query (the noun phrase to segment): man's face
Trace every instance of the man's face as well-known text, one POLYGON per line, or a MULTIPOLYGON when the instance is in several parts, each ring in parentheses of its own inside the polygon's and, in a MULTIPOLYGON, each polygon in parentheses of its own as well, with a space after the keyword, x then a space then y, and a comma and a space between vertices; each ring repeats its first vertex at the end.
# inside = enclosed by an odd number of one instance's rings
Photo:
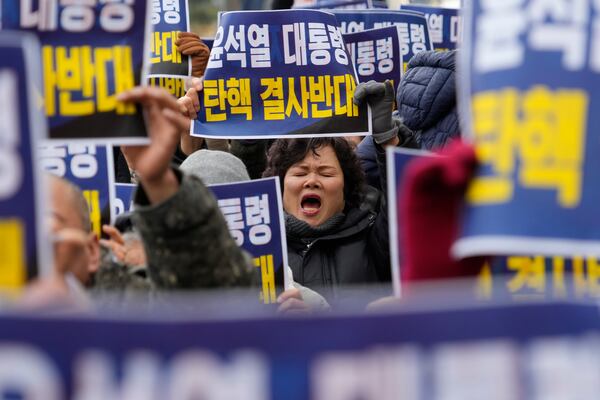
POLYGON ((60 179, 52 177, 50 187, 51 200, 50 211, 50 227, 55 239, 55 264, 56 272, 63 274, 70 272, 84 285, 88 286, 91 282, 91 275, 98 269, 100 260, 99 244, 95 234, 89 231, 89 227, 84 227, 84 221, 81 216, 81 208, 76 197, 77 193, 73 191, 69 185, 60 179))

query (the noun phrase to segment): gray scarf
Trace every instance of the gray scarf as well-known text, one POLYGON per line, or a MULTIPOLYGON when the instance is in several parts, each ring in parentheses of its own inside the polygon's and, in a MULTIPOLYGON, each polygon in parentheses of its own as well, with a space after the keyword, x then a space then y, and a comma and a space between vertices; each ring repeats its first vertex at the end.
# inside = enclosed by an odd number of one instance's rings
POLYGON ((298 219, 292 215, 285 212, 285 225, 287 234, 299 238, 317 238, 332 233, 341 226, 345 219, 345 214, 341 213, 336 214, 319 226, 314 227, 305 222, 298 219))

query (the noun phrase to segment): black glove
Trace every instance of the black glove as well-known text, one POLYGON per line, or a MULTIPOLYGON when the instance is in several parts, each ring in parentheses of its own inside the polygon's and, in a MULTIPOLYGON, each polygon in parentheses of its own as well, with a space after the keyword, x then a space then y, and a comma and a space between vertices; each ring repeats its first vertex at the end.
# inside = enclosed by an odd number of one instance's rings
POLYGON ((378 145, 386 142, 397 136, 399 127, 392 121, 392 114, 395 98, 394 90, 393 86, 388 79, 383 83, 372 80, 366 83, 359 83, 355 90, 353 100, 355 104, 360 105, 365 99, 371 107, 372 116, 373 138, 378 145))
POLYGON ((401 122, 400 118, 392 117, 393 125, 397 127, 398 131, 397 130, 397 135, 399 139, 398 147, 401 147, 419 149, 420 147, 418 141, 414 132, 401 122))

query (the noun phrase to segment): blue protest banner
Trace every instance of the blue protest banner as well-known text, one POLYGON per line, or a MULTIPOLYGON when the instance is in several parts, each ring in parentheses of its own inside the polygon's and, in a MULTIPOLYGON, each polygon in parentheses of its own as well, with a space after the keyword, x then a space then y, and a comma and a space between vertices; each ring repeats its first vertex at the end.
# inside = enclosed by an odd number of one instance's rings
MULTIPOLYGON (((518 399, 523 397, 536 399, 565 398, 594 399, 597 395, 600 367, 597 355, 600 350, 600 322, 597 305, 592 303, 542 303, 513 305, 497 304, 460 307, 447 301, 436 309, 424 307, 403 312, 357 316, 337 315, 314 318, 257 318, 201 320, 172 317, 184 304, 175 304, 170 316, 141 317, 137 314, 126 314, 117 319, 104 318, 0 315, 0 390, 6 397, 50 400, 99 398, 160 400, 165 399, 323 400, 440 399, 518 399)), ((202 311, 202 302, 194 304, 202 311)))
POLYGON ((85 1, 81 2, 48 0, 44 1, 25 1, 1 1, 1 25, 3 30, 24 30, 36 33, 42 45, 43 88, 45 109, 50 128, 49 139, 76 139, 100 142, 139 144, 148 142, 140 107, 134 105, 117 102, 115 95, 146 81, 146 62, 149 49, 146 44, 146 39, 149 35, 149 20, 146 16, 148 0, 85 1))
POLYGON ((600 114, 592 112, 598 91, 594 90, 600 83, 600 47, 596 45, 596 29, 593 23, 600 15, 598 8, 586 2, 579 8, 561 9, 559 3, 542 3, 534 0, 511 4, 479 1, 473 1, 465 10, 464 52, 461 57, 459 105, 462 129, 474 142, 480 166, 467 194, 467 204, 461 238, 454 247, 454 254, 461 257, 478 254, 577 255, 600 256, 600 226, 596 223, 597 205, 600 200, 598 145, 595 134, 600 127, 600 114), (576 23, 576 31, 567 30, 566 20, 576 23))
POLYGON ((182 55, 175 43, 180 32, 190 32, 188 0, 170 0, 168 1, 152 1, 151 12, 152 33, 151 38, 150 77, 173 77, 190 76, 192 69, 192 62, 189 56, 182 55))
POLYGON ((397 87, 402 77, 403 71, 403 66, 401 48, 400 29, 397 25, 387 27, 365 30, 365 31, 342 35, 355 68, 359 82, 366 82, 370 80, 374 80, 378 82, 391 81, 394 87, 397 87))
POLYGON ((462 34, 462 20, 458 9, 436 7, 409 4, 399 6, 404 10, 410 10, 420 12, 424 14, 427 20, 431 40, 435 50, 452 50, 456 48, 460 41, 462 34))
POLYGON ((399 203, 401 196, 402 181, 406 167, 411 161, 417 158, 435 156, 426 151, 410 149, 398 147, 387 147, 386 153, 388 205, 390 248, 391 261, 394 292, 397 297, 401 297, 401 272, 402 258, 401 251, 402 245, 399 233, 401 222, 399 211, 399 203))
POLYGON ((354 11, 330 10, 335 15, 343 34, 359 32, 369 29, 378 28, 395 25, 399 26, 400 34, 402 59, 405 66, 413 55, 421 51, 430 50, 434 49, 431 41, 426 19, 424 14, 418 12, 406 10, 360 10, 354 11))
POLYGON ((114 191, 115 191, 115 199, 114 204, 112 209, 113 213, 113 220, 118 216, 126 213, 130 213, 133 209, 133 198, 135 189, 137 185, 135 184, 120 183, 116 183, 114 191))
POLYGON ((0 289, 18 289, 25 285, 27 280, 48 271, 43 269, 52 267, 52 258, 49 247, 49 241, 45 238, 42 221, 44 217, 43 182, 35 165, 35 143, 46 136, 45 120, 41 111, 36 105, 35 87, 41 83, 39 44, 33 35, 1 32, 0 39, 0 139, 0 249, 0 289))
POLYGON ((110 218, 102 220, 103 212, 106 216, 106 209, 109 213, 113 208, 115 196, 113 158, 111 146, 76 143, 62 144, 49 143, 39 148, 39 162, 44 170, 57 176, 67 179, 81 189, 89 207, 92 230, 99 238, 101 234, 102 223, 110 223, 110 218))
POLYGON ((314 10, 280 10, 268 11, 229 12, 221 14, 218 28, 205 75, 204 89, 200 96, 201 109, 191 128, 191 135, 218 138, 262 138, 364 135, 371 133, 370 111, 365 103, 359 107, 352 100, 356 82, 353 69, 334 16, 326 12, 314 10))
POLYGON ((275 303, 280 291, 290 286, 291 280, 288 276, 287 244, 283 219, 283 208, 281 202, 281 192, 278 177, 227 184, 213 185, 209 187, 217 199, 220 208, 228 224, 230 232, 236 243, 254 257, 254 264, 260 271, 262 285, 261 300, 266 304, 275 303))

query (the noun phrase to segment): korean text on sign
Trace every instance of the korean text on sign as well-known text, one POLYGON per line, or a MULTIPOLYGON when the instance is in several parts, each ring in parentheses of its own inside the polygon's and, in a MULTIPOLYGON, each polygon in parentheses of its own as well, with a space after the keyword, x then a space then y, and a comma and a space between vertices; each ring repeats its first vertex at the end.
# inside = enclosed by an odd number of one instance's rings
POLYGON ((533 256, 524 256, 495 257, 483 267, 477 278, 477 291, 480 296, 488 299, 507 295, 514 299, 563 299, 600 298, 600 262, 597 258, 576 256, 570 257, 553 256, 547 257, 541 255, 533 256))
POLYGON ((599 180, 600 162, 596 156, 600 146, 595 134, 600 127, 600 116, 593 112, 593 104, 600 100, 593 88, 600 84, 600 3, 588 0, 568 1, 523 0, 506 2, 474 1, 465 21, 463 64, 460 106, 466 131, 472 139, 481 165, 467 192, 468 209, 463 236, 455 246, 456 255, 489 254, 532 254, 573 257, 579 254, 595 257, 600 255, 600 234, 593 220, 600 191, 595 182, 599 180))
POLYGON ((1 2, 2 29, 34 31, 42 44, 42 63, 44 75, 43 91, 46 114, 49 118, 51 139, 88 139, 127 143, 147 141, 142 118, 135 106, 118 102, 116 96, 142 82, 145 77, 145 14, 147 2, 143 0, 90 0, 75 2, 71 0, 57 0, 35 1, 25 0, 21 2, 1 2))
POLYGON ((356 81, 350 59, 343 43, 341 32, 331 14, 310 10, 291 10, 278 12, 224 13, 215 37, 205 77, 199 117, 194 123, 192 133, 199 136, 220 137, 261 137, 365 134, 369 131, 368 111, 365 106, 357 107, 352 101, 356 81))
POLYGON ((279 180, 271 178, 252 181, 210 186, 218 201, 218 205, 226 220, 231 234, 238 245, 253 256, 255 266, 258 270, 262 284, 260 295, 261 300, 266 304, 276 302, 277 296, 277 289, 282 289, 287 263, 287 255, 282 220, 283 214, 279 194, 279 180))
POLYGON ((400 38, 400 50, 404 65, 418 52, 429 50, 433 50, 433 45, 431 41, 427 23, 424 14, 418 12, 406 10, 369 10, 343 11, 333 10, 340 25, 341 31, 345 34, 360 32, 370 29, 397 26, 399 30, 400 38))
POLYGON ((190 76, 192 64, 189 56, 182 55, 175 43, 178 39, 179 32, 190 32, 188 0, 151 0, 151 21, 153 30, 150 41, 150 77, 169 77, 169 78, 185 76, 190 76))
POLYGON ((399 28, 396 26, 388 27, 373 29, 355 33, 344 35, 344 39, 358 76, 359 82, 366 82, 370 80, 374 80, 382 82, 389 79, 396 88, 402 76, 403 67, 401 51, 400 52, 401 40, 399 34, 399 28))
POLYGON ((424 13, 427 20, 429 31, 434 48, 441 51, 446 50, 451 50, 455 49, 461 40, 462 34, 462 18, 459 14, 459 9, 433 7, 409 4, 411 5, 401 5, 401 9, 406 10, 410 10, 424 13))

